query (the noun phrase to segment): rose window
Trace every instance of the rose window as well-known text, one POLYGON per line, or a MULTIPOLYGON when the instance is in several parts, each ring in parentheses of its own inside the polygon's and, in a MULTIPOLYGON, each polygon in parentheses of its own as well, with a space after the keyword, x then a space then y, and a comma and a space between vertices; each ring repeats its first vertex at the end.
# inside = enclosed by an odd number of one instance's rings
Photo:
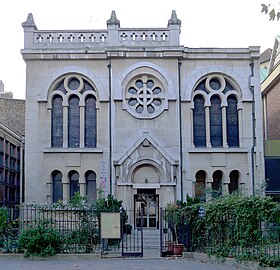
POLYGON ((155 117, 162 112, 165 99, 165 94, 164 89, 161 83, 155 78, 147 76, 142 76, 139 78, 135 79, 128 85, 126 93, 126 101, 130 112, 134 115, 141 118, 150 118, 155 117))

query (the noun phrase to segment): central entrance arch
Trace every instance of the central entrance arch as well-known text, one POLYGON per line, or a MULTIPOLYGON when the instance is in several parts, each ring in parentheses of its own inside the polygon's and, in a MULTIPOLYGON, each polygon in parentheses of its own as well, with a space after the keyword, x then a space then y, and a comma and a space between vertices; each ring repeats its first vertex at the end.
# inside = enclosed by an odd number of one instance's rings
POLYGON ((135 168, 132 176, 132 180, 133 184, 137 186, 137 194, 134 195, 135 222, 137 227, 141 227, 140 221, 142 223, 143 228, 158 228, 159 224, 159 196, 156 192, 156 188, 160 182, 160 174, 157 168, 151 164, 142 164, 135 168))

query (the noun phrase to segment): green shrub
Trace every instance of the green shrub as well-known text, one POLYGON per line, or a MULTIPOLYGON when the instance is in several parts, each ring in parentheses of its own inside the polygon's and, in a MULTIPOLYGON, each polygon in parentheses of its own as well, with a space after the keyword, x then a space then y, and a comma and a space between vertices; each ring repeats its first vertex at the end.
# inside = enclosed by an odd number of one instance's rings
POLYGON ((19 239, 20 248, 24 250, 25 256, 40 256, 44 257, 53 255, 61 251, 62 244, 62 240, 59 231, 51 227, 49 223, 45 221, 41 221, 33 226, 28 227, 21 232, 19 239))

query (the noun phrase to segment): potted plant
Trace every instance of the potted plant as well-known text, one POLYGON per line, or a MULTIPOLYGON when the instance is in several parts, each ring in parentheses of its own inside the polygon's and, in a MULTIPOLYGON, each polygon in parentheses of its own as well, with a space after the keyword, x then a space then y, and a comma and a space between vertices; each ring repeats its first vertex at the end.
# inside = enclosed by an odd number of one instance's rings
MULTIPOLYGON (((169 225, 168 225, 171 232, 172 232, 172 236, 173 240, 171 246, 173 255, 179 256, 183 255, 182 254, 184 246, 183 244, 179 242, 178 229, 180 225, 181 215, 180 217, 180 212, 178 208, 178 205, 173 203, 171 203, 167 205, 167 217, 169 225)), ((171 244, 169 243, 168 243, 169 245, 171 244)))

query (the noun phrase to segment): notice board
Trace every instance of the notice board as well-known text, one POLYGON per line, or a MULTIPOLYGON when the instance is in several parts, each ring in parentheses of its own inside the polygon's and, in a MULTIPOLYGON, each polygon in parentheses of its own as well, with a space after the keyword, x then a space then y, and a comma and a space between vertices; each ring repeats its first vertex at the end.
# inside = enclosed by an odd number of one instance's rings
POLYGON ((119 239, 121 238, 120 234, 121 230, 120 213, 115 213, 101 212, 101 238, 104 239, 119 239))

